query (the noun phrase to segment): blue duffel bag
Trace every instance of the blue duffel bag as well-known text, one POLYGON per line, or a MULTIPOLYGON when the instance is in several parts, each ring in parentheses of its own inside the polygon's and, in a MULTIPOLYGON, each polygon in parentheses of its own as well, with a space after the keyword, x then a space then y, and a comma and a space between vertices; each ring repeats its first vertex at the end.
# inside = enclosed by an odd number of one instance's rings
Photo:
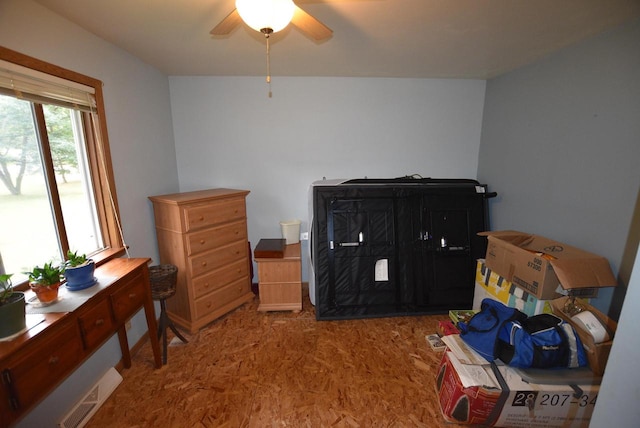
POLYGON ((517 309, 508 307, 492 299, 483 299, 481 306, 481 311, 476 314, 466 323, 459 323, 460 335, 463 341, 489 361, 498 359, 511 366, 522 368, 574 368, 587 366, 587 359, 581 341, 571 325, 552 314, 542 314, 529 317, 517 309))
POLYGON ((496 357, 496 345, 500 331, 503 326, 506 322, 526 319, 527 315, 520 311, 514 308, 508 307, 497 301, 486 298, 481 303, 481 310, 477 313, 467 322, 459 322, 457 325, 460 331, 460 336, 465 343, 489 361, 493 361, 496 357))

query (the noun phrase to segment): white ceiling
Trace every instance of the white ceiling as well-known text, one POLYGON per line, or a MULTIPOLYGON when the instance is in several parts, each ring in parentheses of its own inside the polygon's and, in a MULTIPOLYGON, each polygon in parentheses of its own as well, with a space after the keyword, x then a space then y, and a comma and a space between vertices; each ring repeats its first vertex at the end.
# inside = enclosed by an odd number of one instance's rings
MULTIPOLYGON (((271 37, 271 75, 276 76, 351 76, 461 78, 487 79, 535 61, 556 50, 603 31, 640 18, 640 0, 295 0, 297 4, 333 30, 333 36, 324 42, 314 42, 291 25, 271 37)), ((265 41, 262 35, 243 24, 226 37, 213 37, 208 32, 235 7, 235 0, 35 0, 42 5, 170 75, 264 75, 266 71, 265 41)))

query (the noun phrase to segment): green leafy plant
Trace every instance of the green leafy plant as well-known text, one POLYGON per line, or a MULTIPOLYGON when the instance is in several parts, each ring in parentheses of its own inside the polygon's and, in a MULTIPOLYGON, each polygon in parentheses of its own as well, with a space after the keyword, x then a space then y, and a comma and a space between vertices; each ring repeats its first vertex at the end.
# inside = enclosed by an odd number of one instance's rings
POLYGON ((77 267, 87 263, 88 259, 87 260, 86 254, 82 254, 78 255, 76 251, 72 252, 70 249, 67 253, 67 260, 65 263, 65 267, 69 268, 70 267, 77 267))
POLYGON ((47 286, 59 283, 61 281, 64 270, 64 265, 54 266, 52 262, 45 263, 43 267, 35 266, 31 272, 24 272, 29 278, 30 285, 39 286, 47 286))
POLYGON ((0 274, 0 306, 6 303, 11 295, 13 294, 13 291, 11 279, 10 279, 13 274, 0 274))

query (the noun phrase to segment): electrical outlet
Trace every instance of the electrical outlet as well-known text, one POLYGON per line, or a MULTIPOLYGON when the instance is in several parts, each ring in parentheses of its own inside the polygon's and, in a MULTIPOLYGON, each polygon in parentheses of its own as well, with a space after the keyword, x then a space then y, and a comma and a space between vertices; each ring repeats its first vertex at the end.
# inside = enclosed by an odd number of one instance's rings
POLYGON ((307 232, 302 232, 300 235, 300 240, 308 240, 309 238, 309 233, 307 232))
POLYGON ((131 329, 131 321, 127 321, 126 320, 125 327, 127 331, 131 329))

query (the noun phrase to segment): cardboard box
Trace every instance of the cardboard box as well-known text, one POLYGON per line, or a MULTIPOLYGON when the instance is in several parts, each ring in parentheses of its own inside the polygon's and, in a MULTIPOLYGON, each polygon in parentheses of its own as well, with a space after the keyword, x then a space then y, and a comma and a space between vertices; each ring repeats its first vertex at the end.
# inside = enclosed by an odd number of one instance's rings
MULTIPOLYGON (((595 343, 592 335, 581 326, 572 320, 571 316, 564 311, 565 304, 571 298, 567 297, 552 300, 552 305, 553 313, 569 323, 573 326, 581 340, 585 349, 590 367, 594 374, 601 376, 603 375, 611 348, 613 343, 613 339, 600 343, 595 343)), ((606 327, 609 333, 610 337, 613 337, 617 328, 617 323, 595 308, 587 302, 581 299, 576 299, 578 304, 594 314, 606 327)))
POLYGON ((499 366, 499 372, 505 382, 506 388, 502 388, 498 380, 488 365, 467 365, 460 363, 452 352, 446 350, 439 366, 436 384, 441 411, 445 419, 449 422, 460 424, 476 424, 485 426, 508 427, 588 427, 599 390, 599 385, 579 385, 580 393, 577 397, 574 390, 568 385, 546 385, 525 382, 515 369, 507 366, 499 366))
POLYGON ((488 267, 514 284, 526 290, 541 300, 549 300, 558 297, 557 290, 570 290, 584 297, 594 297, 593 291, 600 287, 617 286, 617 281, 611 270, 608 259, 547 238, 516 231, 481 232, 480 234, 489 238, 485 260, 488 267))
POLYGON ((478 259, 477 264, 475 282, 474 297, 472 309, 476 310, 480 310, 482 301, 485 297, 501 302, 507 306, 515 308, 530 316, 545 313, 552 313, 551 300, 541 300, 532 294, 508 281, 503 277, 487 267, 484 259, 478 259))

